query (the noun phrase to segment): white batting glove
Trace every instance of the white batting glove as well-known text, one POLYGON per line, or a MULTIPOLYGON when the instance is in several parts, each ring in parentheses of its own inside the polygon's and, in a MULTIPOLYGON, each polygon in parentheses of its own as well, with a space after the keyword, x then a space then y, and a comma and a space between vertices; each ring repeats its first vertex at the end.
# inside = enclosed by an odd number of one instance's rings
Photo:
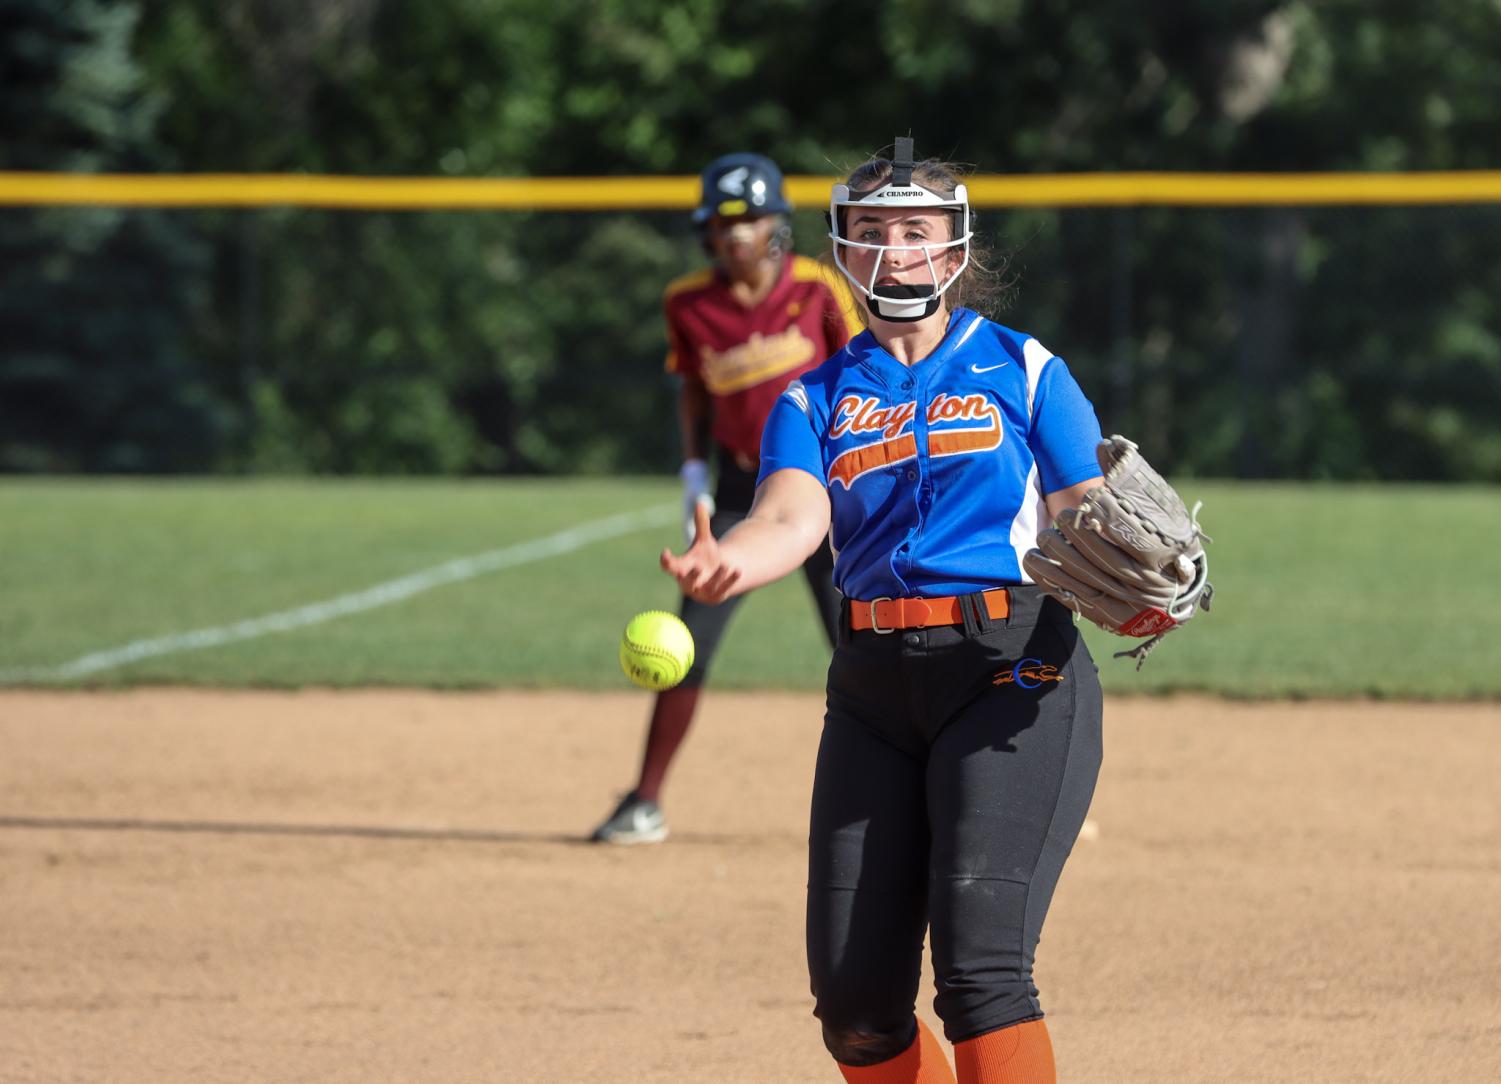
POLYGON ((683 487, 684 538, 691 546, 696 534, 694 514, 697 505, 705 505, 710 516, 716 512, 715 503, 710 491, 709 469, 707 462, 701 459, 688 459, 682 465, 679 474, 683 487))

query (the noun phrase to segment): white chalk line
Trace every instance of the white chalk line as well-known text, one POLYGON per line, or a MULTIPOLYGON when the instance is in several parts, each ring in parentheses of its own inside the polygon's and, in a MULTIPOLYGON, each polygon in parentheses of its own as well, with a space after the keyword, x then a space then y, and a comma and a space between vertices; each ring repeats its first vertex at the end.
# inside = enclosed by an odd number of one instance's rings
POLYGON ((23 681, 62 681, 91 675, 149 658, 219 646, 306 627, 398 602, 435 588, 572 552, 594 543, 675 521, 681 511, 674 503, 625 513, 573 527, 546 537, 454 560, 358 591, 319 602, 226 625, 137 640, 115 648, 90 653, 57 666, 0 671, 0 683, 23 681))

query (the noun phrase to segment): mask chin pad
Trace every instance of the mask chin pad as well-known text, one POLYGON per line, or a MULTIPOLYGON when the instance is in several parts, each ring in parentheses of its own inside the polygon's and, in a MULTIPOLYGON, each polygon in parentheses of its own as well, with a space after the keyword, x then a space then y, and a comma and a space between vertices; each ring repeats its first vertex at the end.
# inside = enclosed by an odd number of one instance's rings
POLYGON ((939 296, 928 297, 933 291, 932 285, 904 284, 886 284, 873 287, 874 296, 869 302, 873 315, 890 322, 913 322, 923 319, 937 311, 941 300, 939 296))

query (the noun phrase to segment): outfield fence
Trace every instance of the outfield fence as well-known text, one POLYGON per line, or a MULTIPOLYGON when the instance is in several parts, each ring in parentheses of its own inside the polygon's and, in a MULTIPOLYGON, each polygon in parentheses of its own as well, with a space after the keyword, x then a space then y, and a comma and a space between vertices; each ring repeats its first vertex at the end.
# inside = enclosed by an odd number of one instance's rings
MULTIPOLYGON (((705 261, 685 212, 698 195, 694 177, 468 178, 6 173, 0 185, 0 471, 457 474, 671 472, 679 454, 659 309, 662 287, 705 261)), ((992 317, 1030 332, 1069 361, 1109 429, 1131 434, 1180 474, 1258 478, 1501 481, 1501 171, 1403 174, 1083 174, 970 177, 979 231, 1005 289, 992 317)), ((796 248, 823 254, 829 177, 789 177, 796 248)))
MULTIPOLYGON (((250 207, 289 206, 367 210, 620 211, 689 209, 698 197, 698 178, 690 176, 638 177, 366 177, 310 175, 206 174, 103 174, 0 172, 0 206, 250 207)), ((976 208, 1026 207, 1411 205, 1501 202, 1501 171, 1436 171, 1420 173, 1203 173, 1161 172, 1013 175, 978 174, 966 179, 971 201, 976 208)), ((787 176, 786 192, 793 203, 810 207, 826 202, 836 176, 787 176)))

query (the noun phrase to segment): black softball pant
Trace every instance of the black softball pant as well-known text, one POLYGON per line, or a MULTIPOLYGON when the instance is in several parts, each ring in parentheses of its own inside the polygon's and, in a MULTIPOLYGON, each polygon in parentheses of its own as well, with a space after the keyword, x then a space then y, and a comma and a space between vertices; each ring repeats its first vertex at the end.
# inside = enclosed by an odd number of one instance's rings
POLYGON ((968 598, 965 625, 893 632, 844 632, 830 664, 826 718, 816 765, 810 832, 807 941, 812 988, 828 1049, 844 1065, 870 1065, 892 1058, 912 1043, 924 934, 929 928, 937 991, 934 1006, 952 1043, 1043 1016, 1033 981, 1034 953, 1056 883, 1090 805, 1101 760, 1102 701, 1096 668, 1067 610, 1030 585, 1012 589, 1012 615, 999 622, 968 598))

